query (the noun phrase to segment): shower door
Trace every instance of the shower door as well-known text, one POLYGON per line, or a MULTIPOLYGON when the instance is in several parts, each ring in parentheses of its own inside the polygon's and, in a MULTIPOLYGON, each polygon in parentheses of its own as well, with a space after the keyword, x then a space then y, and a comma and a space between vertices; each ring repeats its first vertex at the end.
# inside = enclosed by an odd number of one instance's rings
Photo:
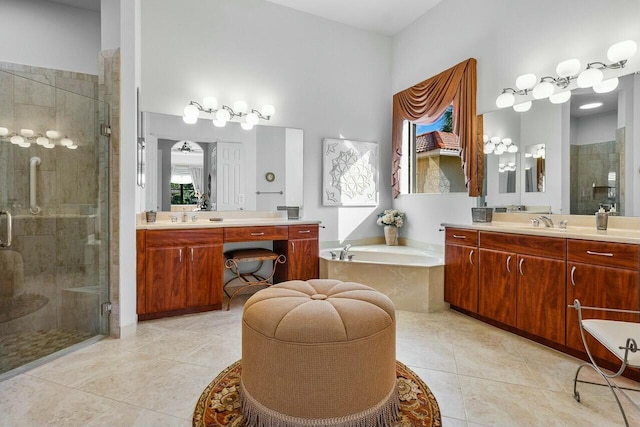
POLYGON ((108 137, 101 135, 101 124, 108 124, 109 106, 98 100, 98 76, 4 63, 0 63, 0 345, 0 346, 0 375, 95 336, 108 334, 108 271, 108 137))

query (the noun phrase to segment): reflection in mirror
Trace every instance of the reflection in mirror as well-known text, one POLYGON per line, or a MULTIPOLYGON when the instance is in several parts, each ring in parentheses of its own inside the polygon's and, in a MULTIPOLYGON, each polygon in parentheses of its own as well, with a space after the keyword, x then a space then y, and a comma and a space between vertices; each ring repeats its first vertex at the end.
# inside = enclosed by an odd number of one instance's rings
POLYGON ((572 214, 592 214, 602 208, 609 212, 623 215, 625 210, 624 199, 625 172, 624 168, 625 152, 625 127, 619 119, 625 115, 619 111, 619 99, 631 76, 621 79, 619 90, 604 94, 594 94, 586 90, 576 91, 572 98, 571 111, 571 122, 570 169, 571 201, 570 210, 572 214), (590 105, 594 108, 583 108, 590 105))
POLYGON ((183 187, 183 204, 191 201, 190 205, 179 204, 178 210, 185 208, 213 210, 248 210, 275 211, 280 206, 303 207, 303 130, 270 126, 255 126, 250 130, 242 130, 239 123, 230 122, 223 128, 214 127, 210 121, 200 120, 194 125, 186 125, 181 117, 156 113, 145 112, 144 136, 147 146, 146 185, 143 190, 146 210, 169 211, 172 205, 171 177, 178 171, 184 182, 190 178, 197 182, 193 195, 189 193, 187 187, 183 187), (185 141, 193 150, 194 159, 188 161, 184 159, 171 161, 175 154, 183 154, 185 141), (268 172, 274 175, 274 179, 270 181, 265 178, 268 172), (202 168, 202 175, 198 175, 196 163, 202 168), (201 198, 194 197, 196 190, 201 198))
POLYGON ((499 163, 498 167, 499 179, 498 177, 499 185, 499 193, 515 193, 516 189, 517 153, 507 153, 499 155, 499 163))
MULTIPOLYGON (((191 141, 178 141, 171 146, 170 156, 171 160, 170 187, 168 190, 170 197, 171 210, 179 210, 176 208, 190 210, 203 208, 202 203, 205 199, 201 196, 203 193, 203 168, 204 152, 200 145, 191 141)), ((172 140, 167 142, 171 144, 172 140)))
POLYGON ((608 93, 595 93, 592 88, 571 90, 571 98, 565 104, 554 104, 546 99, 534 100, 530 111, 517 114, 511 107, 484 114, 484 133, 503 137, 507 134, 531 155, 522 154, 522 179, 517 178, 516 193, 502 195, 497 177, 498 161, 493 154, 486 155, 487 196, 486 201, 488 206, 522 205, 527 206, 551 206, 552 213, 591 215, 602 206, 605 210, 617 215, 638 216, 640 212, 636 207, 638 192, 631 191, 634 184, 634 171, 640 170, 640 159, 634 152, 634 147, 640 146, 640 132, 631 132, 633 125, 639 118, 633 106, 638 105, 640 93, 637 86, 640 79, 639 73, 619 77, 619 85, 608 93), (534 157, 541 144, 544 145, 544 163, 534 157), (592 109, 580 109, 586 104, 592 104, 592 109))
POLYGON ((546 155, 545 144, 535 144, 526 146, 523 152, 524 154, 525 189, 526 192, 545 192, 545 159, 546 155))

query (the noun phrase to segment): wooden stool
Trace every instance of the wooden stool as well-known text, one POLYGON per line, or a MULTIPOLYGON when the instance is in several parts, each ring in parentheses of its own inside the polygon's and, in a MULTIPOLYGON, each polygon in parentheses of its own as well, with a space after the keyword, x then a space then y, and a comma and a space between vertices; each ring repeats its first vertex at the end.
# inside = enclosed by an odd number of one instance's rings
POLYGON ((275 274, 277 264, 284 264, 287 258, 283 255, 279 255, 272 251, 267 249, 257 248, 241 249, 225 252, 225 268, 237 275, 224 283, 223 290, 228 297, 227 312, 230 308, 230 305, 232 300, 239 292, 248 287, 255 286, 272 286, 269 282, 275 274), (256 273, 262 268, 264 261, 274 261, 271 274, 266 278, 256 273), (237 264, 245 262, 259 262, 258 266, 253 271, 241 272, 237 264), (244 285, 235 290, 231 296, 226 289, 228 284, 237 279, 244 283, 244 285), (247 278, 253 278, 253 281, 247 278))

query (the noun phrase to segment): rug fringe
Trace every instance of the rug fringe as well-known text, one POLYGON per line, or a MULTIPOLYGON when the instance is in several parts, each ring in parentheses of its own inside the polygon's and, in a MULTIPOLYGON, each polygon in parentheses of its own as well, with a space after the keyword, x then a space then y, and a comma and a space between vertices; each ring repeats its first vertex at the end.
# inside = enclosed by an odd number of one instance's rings
POLYGON ((246 390, 241 381, 240 394, 243 414, 247 427, 389 427, 397 420, 400 406, 399 393, 396 385, 387 397, 374 407, 355 414, 340 417, 319 419, 311 419, 289 416, 266 407, 254 399, 246 390))

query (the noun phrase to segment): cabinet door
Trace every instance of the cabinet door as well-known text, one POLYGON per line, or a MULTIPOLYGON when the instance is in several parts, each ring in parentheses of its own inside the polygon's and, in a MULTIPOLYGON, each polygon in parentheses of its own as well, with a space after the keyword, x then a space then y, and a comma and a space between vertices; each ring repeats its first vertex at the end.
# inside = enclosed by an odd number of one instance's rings
POLYGON ((151 313, 184 308, 186 301, 186 249, 182 247, 157 247, 155 248, 147 248, 146 255, 146 312, 151 313))
POLYGON ((565 288, 565 261, 532 256, 518 255, 517 272, 518 281, 517 290, 517 327, 522 330, 541 337, 561 344, 565 344, 565 315, 566 311, 565 288))
MULTIPOLYGON (((638 271, 585 264, 570 261, 567 265, 567 304, 571 304, 577 298, 583 306, 604 307, 621 309, 638 310, 639 305, 640 285, 638 271)), ((566 345, 579 350, 585 350, 580 336, 577 313, 573 308, 568 310, 566 329, 566 345)), ((640 315, 583 310, 583 318, 604 318, 614 320, 618 320, 640 322, 640 315)), ((595 356, 613 361, 618 360, 607 350, 588 335, 589 348, 595 356)))
POLYGON ((287 268, 287 280, 305 280, 319 278, 319 248, 317 239, 296 239, 288 241, 288 258, 285 266, 278 266, 278 268, 287 268))
POLYGON ((479 297, 478 310, 479 314, 508 325, 516 327, 516 273, 517 257, 515 253, 480 249, 479 297))
POLYGON ((189 246, 187 249, 188 266, 186 298, 186 303, 187 307, 209 306, 222 303, 223 260, 223 245, 202 245, 200 246, 189 246))
POLYGON ((477 313, 478 309, 478 259, 477 248, 473 247, 446 244, 445 247, 445 301, 454 306, 465 309, 472 312, 477 313))

